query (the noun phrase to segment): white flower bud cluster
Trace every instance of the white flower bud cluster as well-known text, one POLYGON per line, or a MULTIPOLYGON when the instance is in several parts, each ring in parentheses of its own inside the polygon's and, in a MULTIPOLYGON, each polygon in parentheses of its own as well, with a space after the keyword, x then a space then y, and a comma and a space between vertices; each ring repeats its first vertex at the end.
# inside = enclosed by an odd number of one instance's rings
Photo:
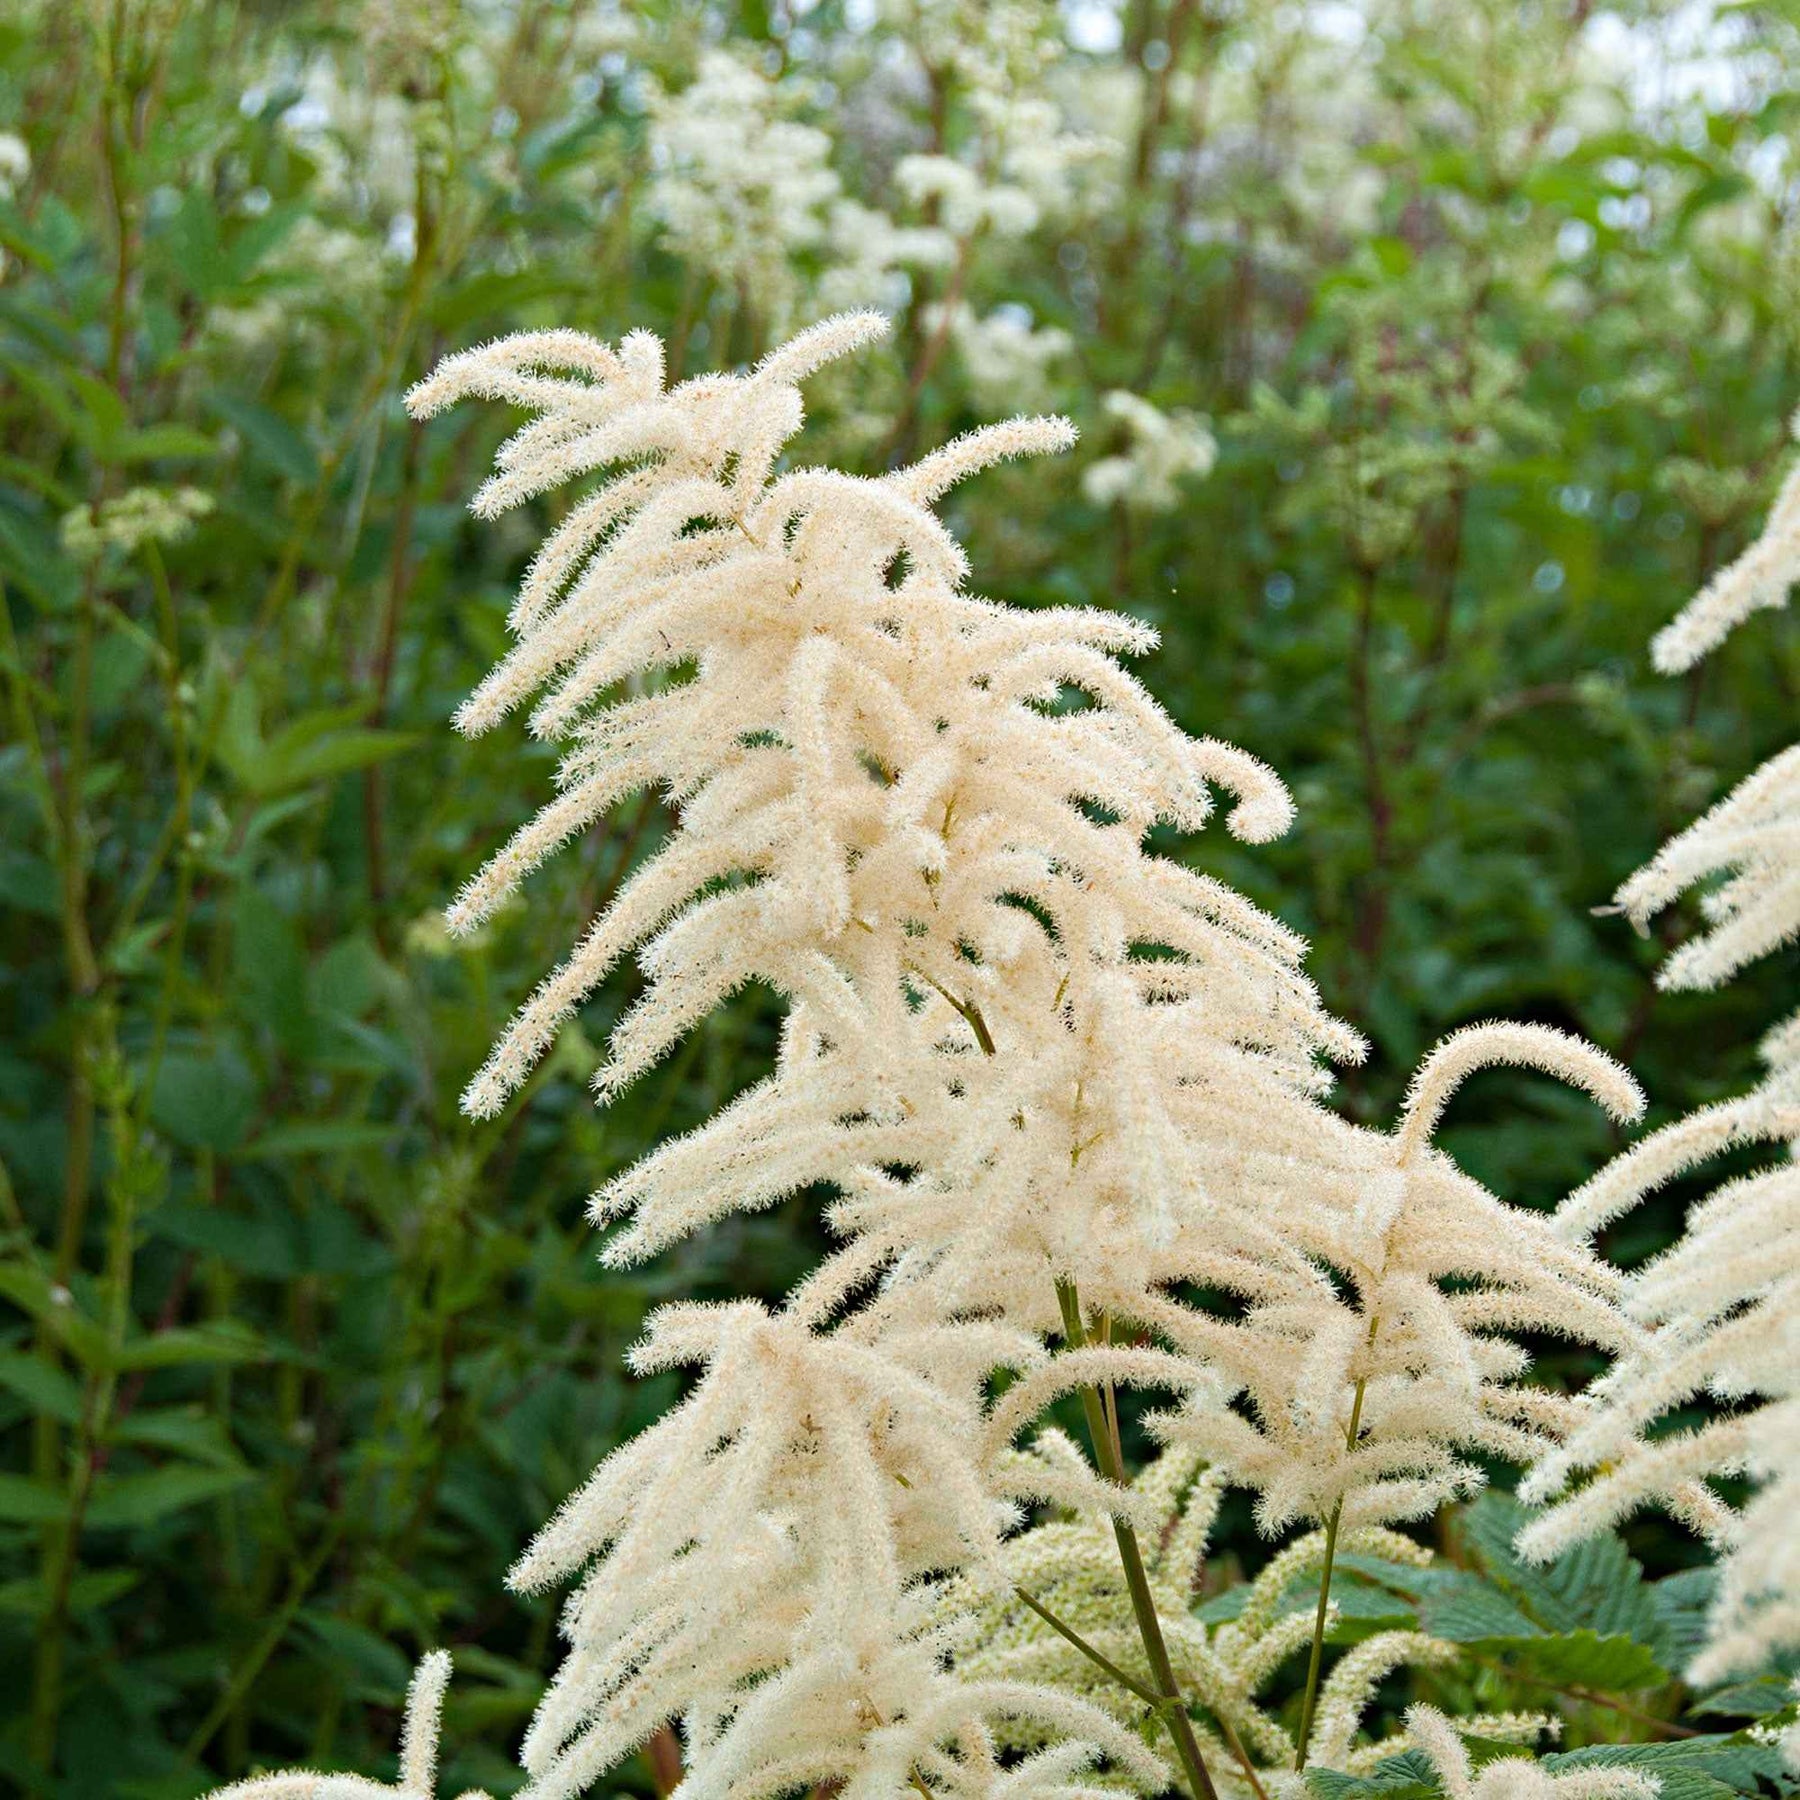
POLYGON ((1206 421, 1182 409, 1168 414, 1141 397, 1120 389, 1105 395, 1104 411, 1124 429, 1125 449, 1092 463, 1083 474, 1083 492, 1098 505, 1120 503, 1144 511, 1170 511, 1181 503, 1180 482, 1205 478, 1216 464, 1217 443, 1206 421))

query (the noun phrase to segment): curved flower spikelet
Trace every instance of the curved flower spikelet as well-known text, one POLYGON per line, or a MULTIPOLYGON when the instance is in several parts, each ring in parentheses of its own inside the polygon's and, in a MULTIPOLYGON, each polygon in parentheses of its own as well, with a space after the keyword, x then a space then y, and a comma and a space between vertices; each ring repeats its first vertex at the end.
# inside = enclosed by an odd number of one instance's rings
POLYGON ((1303 1163, 1243 1169, 1238 1185, 1264 1192, 1275 1252, 1208 1276, 1251 1302, 1235 1326, 1164 1305, 1152 1320, 1166 1336, 1219 1373, 1218 1383, 1195 1386, 1180 1408, 1151 1422, 1166 1442, 1190 1444, 1231 1480, 1258 1490, 1257 1522, 1270 1533, 1295 1520, 1363 1524, 1420 1518, 1481 1482, 1467 1449, 1526 1464, 1558 1442, 1575 1417, 1570 1401, 1522 1382, 1530 1361, 1512 1334, 1545 1330, 1618 1352, 1635 1340, 1613 1297, 1617 1279, 1590 1253, 1562 1242, 1544 1216, 1503 1203, 1429 1144, 1430 1133, 1458 1082, 1478 1068, 1500 1064, 1544 1069, 1585 1090, 1618 1119, 1636 1117, 1643 1098, 1625 1070, 1591 1046, 1543 1026, 1484 1024, 1451 1035, 1422 1063, 1393 1136, 1321 1120, 1303 1163))
MULTIPOLYGON (((1764 1040, 1769 1075, 1750 1095, 1706 1107, 1650 1135, 1596 1174, 1558 1209, 1558 1229, 1572 1243, 1591 1234, 1664 1184, 1727 1149, 1786 1142, 1788 1157, 1762 1172, 1728 1182, 1690 1210, 1683 1239, 1631 1277, 1626 1307, 1648 1334, 1591 1387, 1578 1429, 1535 1467, 1521 1492, 1538 1501, 1562 1496, 1578 1473, 1598 1473, 1525 1530, 1520 1550, 1545 1559, 1649 1503, 1660 1503, 1725 1552, 1708 1642, 1689 1673, 1694 1681, 1716 1681, 1800 1640, 1800 1553, 1791 1524, 1800 1496, 1800 1118, 1800 1014, 1794 1014, 1764 1040), (1746 1476, 1762 1485, 1740 1517, 1707 1484, 1712 1476, 1746 1476), (1729 1408, 1695 1429, 1667 1430, 1672 1411, 1709 1395, 1729 1408)), ((1638 927, 1692 886, 1722 877, 1700 902, 1710 929, 1680 944, 1657 974, 1662 989, 1711 988, 1800 934, 1800 745, 1764 764, 1622 886, 1616 898, 1638 927)), ((1800 569, 1800 466, 1788 475, 1761 538, 1704 589, 1652 646, 1657 667, 1672 672, 1689 667, 1754 611, 1784 604, 1800 569)))
POLYGON ((1707 892, 1701 906, 1711 929, 1677 946, 1657 972, 1657 986, 1666 990, 1710 989, 1724 982, 1746 965, 1800 936, 1800 744, 1773 757, 1703 816, 1667 844, 1619 889, 1616 899, 1639 928, 1688 889, 1723 875, 1727 879, 1707 892))
POLYGON ((1607 1766, 1568 1769, 1552 1773, 1527 1757, 1500 1757, 1487 1763, 1476 1773, 1455 1722, 1433 1707, 1421 1704, 1409 1708, 1404 1718, 1409 1743, 1427 1758, 1449 1800, 1655 1800, 1661 1783, 1643 1771, 1607 1766))
MULTIPOLYGON (((1800 465, 1798 461, 1785 478, 1761 535, 1739 558, 1715 575, 1651 643, 1653 665, 1664 674, 1682 674, 1723 642, 1733 629, 1757 611, 1784 606, 1800 574, 1800 465)), ((1790 430, 1800 438, 1800 416, 1797 412, 1790 430)))
MULTIPOLYGON (((438 1650, 422 1658, 409 1685, 405 1704, 397 1781, 392 1786, 353 1774, 293 1770, 256 1776, 214 1791, 209 1800, 435 1800, 438 1740, 442 1705, 452 1666, 450 1652, 438 1650)), ((459 1800, 488 1800, 484 1793, 467 1789, 459 1800)))
MULTIPOLYGON (((1579 1427, 1564 1446, 1540 1461, 1522 1491, 1533 1501, 1556 1496, 1579 1469, 1604 1468, 1604 1472, 1532 1524, 1519 1540, 1522 1552, 1543 1559, 1614 1524, 1645 1503, 1660 1501, 1700 1532, 1748 1559, 1741 1575, 1729 1558, 1722 1581, 1717 1628, 1741 1634, 1752 1611, 1766 1611, 1770 1630, 1792 1614, 1797 1585, 1789 1532, 1768 1509, 1800 1441, 1800 1167, 1792 1159, 1725 1185, 1691 1209, 1683 1239, 1632 1278, 1626 1306, 1650 1334, 1591 1387, 1579 1427), (1707 1394, 1736 1403, 1763 1394, 1769 1405, 1732 1410, 1696 1428, 1650 1437, 1668 1414, 1707 1394), (1776 1483, 1740 1522, 1705 1483, 1713 1474, 1759 1474, 1776 1483), (1769 1581, 1782 1566, 1788 1569, 1787 1601, 1769 1581), (1753 1519, 1773 1528, 1761 1550, 1753 1519)), ((1593 1229, 1686 1170, 1728 1147, 1800 1138, 1800 1107, 1779 1107, 1755 1095, 1707 1109, 1654 1133, 1620 1157, 1566 1204, 1585 1229, 1593 1229)))

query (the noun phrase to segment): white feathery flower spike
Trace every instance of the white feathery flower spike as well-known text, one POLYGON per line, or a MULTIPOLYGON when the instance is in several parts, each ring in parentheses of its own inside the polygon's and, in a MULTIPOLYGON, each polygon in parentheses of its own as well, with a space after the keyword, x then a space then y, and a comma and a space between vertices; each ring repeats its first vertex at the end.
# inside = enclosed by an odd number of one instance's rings
POLYGON ((1241 1322, 1228 1323, 1161 1303, 1151 1322, 1218 1376, 1150 1425, 1166 1442, 1192 1445, 1231 1479, 1258 1490, 1257 1522, 1270 1533, 1296 1521, 1365 1525, 1421 1518, 1482 1481, 1466 1449, 1526 1464, 1556 1445, 1577 1416, 1569 1400, 1523 1382, 1530 1361, 1512 1333, 1542 1330, 1618 1352, 1636 1339, 1615 1303, 1616 1278, 1587 1250, 1562 1243, 1544 1215, 1503 1203, 1429 1144, 1430 1134, 1458 1083, 1479 1068, 1500 1065, 1544 1070, 1586 1091, 1618 1120, 1637 1118, 1643 1097, 1625 1070, 1591 1045, 1546 1027, 1487 1022, 1446 1038, 1419 1067, 1397 1131, 1392 1136, 1321 1118, 1302 1160, 1250 1162, 1231 1172, 1236 1192, 1264 1194, 1268 1251, 1210 1271, 1207 1278, 1251 1302, 1241 1322))
MULTIPOLYGON (((453 1664, 449 1651, 438 1650, 423 1657, 414 1674, 406 1696, 397 1782, 388 1785, 354 1774, 291 1770, 256 1776, 213 1791, 208 1800, 435 1800, 438 1740, 443 1700, 453 1664)), ((465 1790, 459 1800, 488 1800, 479 1790, 465 1790)))
POLYGON ((1427 1758, 1449 1800, 1654 1800, 1661 1787, 1657 1779, 1641 1771, 1607 1766, 1572 1768, 1550 1772, 1528 1757, 1497 1757, 1476 1771, 1458 1728, 1467 1721, 1454 1721, 1432 1706, 1419 1704, 1405 1713, 1406 1731, 1413 1747, 1427 1758))
POLYGON ((1360 1055, 1360 1040, 1324 1013, 1300 967, 1304 944, 1229 889, 1142 850, 1151 825, 1203 826, 1216 784, 1236 795, 1227 826, 1249 842, 1283 831, 1292 805, 1271 771, 1230 745, 1185 737, 1115 658, 1156 642, 1136 621, 1099 611, 1008 609, 964 592, 964 555, 929 509, 940 493, 992 461, 1065 446, 1067 423, 1023 418, 973 432, 880 481, 773 465, 802 417, 796 381, 886 329, 879 316, 857 313, 814 326, 744 376, 708 376, 665 391, 655 342, 635 333, 615 351, 568 333, 534 334, 450 359, 410 396, 421 415, 473 393, 514 400, 539 414, 504 447, 477 506, 491 512, 589 470, 602 475, 528 570, 513 617, 519 643, 458 714, 464 730, 484 730, 541 688, 533 728, 572 739, 557 797, 462 892, 450 923, 470 930, 548 854, 635 789, 660 786, 680 803, 679 825, 516 1018, 464 1099, 474 1115, 497 1111, 587 992, 636 948, 649 989, 616 1029, 598 1086, 610 1098, 720 1001, 754 977, 785 996, 790 1010, 778 1070, 713 1120, 628 1169, 595 1199, 598 1218, 622 1221, 608 1260, 640 1258, 729 1211, 768 1204, 813 1181, 840 1189, 837 1221, 871 1269, 927 1267, 943 1307, 992 1307, 1029 1328, 1054 1326, 1053 1278, 1098 1255, 1111 1293, 1140 1293, 1178 1276, 1183 1230, 1218 1237, 1217 1202, 1202 1178, 1217 1142, 1251 1134, 1303 1143, 1323 1080, 1319 1057, 1360 1055))
POLYGON ((1289 1269, 1271 1191, 1233 1193, 1235 1170, 1305 1167, 1320 1126, 1325 1056, 1359 1056, 1361 1040, 1324 1012, 1301 967, 1305 944, 1227 887, 1144 850, 1151 827, 1202 828, 1222 787, 1234 835, 1258 843, 1286 829, 1293 807, 1274 773, 1232 745, 1186 736, 1117 660, 1156 643, 1139 622, 1099 610, 1009 608, 966 592, 967 561, 931 507, 954 484, 997 460, 1067 447, 1066 421, 1019 418, 974 431, 880 480, 776 463, 803 418, 797 383, 885 330, 880 316, 848 313, 805 331, 748 372, 665 385, 660 345, 636 332, 614 349, 570 332, 532 333, 450 358, 408 397, 417 417, 471 394, 512 401, 535 415, 503 446, 474 506, 488 516, 576 478, 593 480, 528 568, 511 619, 517 643, 457 715, 472 734, 530 702, 532 730, 567 743, 557 797, 471 880, 450 914, 452 930, 473 929, 547 856, 635 790, 662 789, 679 811, 674 829, 521 1011, 464 1098, 471 1114, 496 1112, 580 1003, 625 954, 637 953, 647 990, 614 1031, 597 1085, 608 1100, 745 981, 764 981, 787 1005, 776 1070, 704 1125, 627 1168, 594 1201, 614 1264, 646 1256, 715 1219, 827 1183, 841 1247, 771 1316, 752 1306, 660 1314, 639 1363, 705 1365, 691 1401, 604 1463, 514 1571, 522 1586, 581 1576, 565 1620, 572 1649, 524 1744, 534 1800, 565 1800, 670 1720, 682 1729, 690 1797, 817 1782, 957 1787, 996 1779, 979 1746, 1008 1718, 1058 1741, 1035 1766, 1053 1786, 1097 1758, 1134 1782, 1151 1777, 1107 1715, 1041 1686, 968 1680, 939 1670, 958 1633, 937 1592, 945 1579, 990 1570, 1025 1501, 1131 1519, 1138 1498, 1022 1433, 1056 1394, 1106 1378, 1188 1395, 1210 1372, 1188 1357, 1107 1342, 1047 1360, 1044 1338, 1073 1332, 1058 1293, 1079 1274, 1097 1309, 1156 1329, 1170 1284, 1269 1261, 1289 1269), (983 1385, 1001 1367, 1018 1378, 991 1410, 983 1385))
MULTIPOLYGON (((1652 639, 1651 653, 1654 666, 1665 675, 1683 673, 1721 644, 1729 634, 1755 612, 1784 606, 1800 574, 1800 464, 1798 460, 1788 473, 1772 507, 1764 531, 1742 555, 1712 577, 1679 614, 1652 639)), ((1796 413, 1789 429, 1800 440, 1800 414, 1796 413)))
MULTIPOLYGON (((1661 1504, 1715 1544, 1724 1559, 1707 1642, 1687 1674, 1696 1683, 1715 1682, 1800 1642, 1800 1540, 1792 1526, 1800 1495, 1800 1160, 1800 1014, 1792 1015, 1764 1041, 1768 1076, 1749 1095, 1705 1107, 1639 1141, 1567 1198, 1556 1219, 1564 1240, 1579 1243, 1660 1187, 1728 1150, 1783 1145, 1789 1154, 1761 1171, 1729 1181, 1690 1209, 1683 1238, 1629 1278, 1625 1306, 1644 1334, 1589 1390, 1569 1439, 1542 1456, 1521 1490, 1529 1500, 1559 1502, 1521 1534, 1520 1550, 1542 1559, 1611 1526, 1644 1504, 1661 1504), (1708 1483, 1716 1476, 1748 1476, 1759 1486, 1740 1516, 1708 1483), (1668 1429, 1674 1410, 1710 1396, 1728 1407, 1697 1428, 1668 1429)), ((1638 927, 1688 889, 1712 881, 1700 904, 1709 928, 1678 946, 1656 977, 1664 990, 1712 988, 1800 935, 1800 748, 1798 744, 1774 756, 1620 887, 1617 900, 1638 927)), ((1693 665, 1754 611, 1783 605, 1800 571, 1800 472, 1790 472, 1760 538, 1702 591, 1652 645, 1657 667, 1672 673, 1693 665)))

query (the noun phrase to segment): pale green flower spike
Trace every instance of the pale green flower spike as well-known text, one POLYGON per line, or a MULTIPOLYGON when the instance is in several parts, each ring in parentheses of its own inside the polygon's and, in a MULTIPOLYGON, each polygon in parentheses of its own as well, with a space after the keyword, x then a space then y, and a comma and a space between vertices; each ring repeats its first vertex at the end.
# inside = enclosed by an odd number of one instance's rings
MULTIPOLYGON (((1209 1715, 1195 1724, 1220 1793, 1253 1798, 1283 1786, 1296 1758, 1293 1737, 1256 1696, 1281 1664, 1306 1643, 1313 1626, 1311 1610, 1281 1612, 1293 1583, 1318 1572, 1325 1557, 1325 1532, 1311 1531, 1274 1557, 1251 1584, 1237 1618, 1210 1626, 1192 1610, 1224 1483, 1192 1450, 1167 1449, 1133 1483, 1151 1523, 1145 1535, 1147 1575, 1182 1686, 1209 1715)), ((1149 1680, 1110 1529, 1103 1519, 1043 1523, 1011 1539, 1000 1556, 1004 1581, 983 1589, 974 1575, 945 1596, 947 1606, 967 1608, 976 1623, 955 1654, 961 1674, 1042 1684, 1080 1695, 1134 1726, 1149 1720, 1147 1705, 1033 1610, 1027 1595, 1136 1682, 1149 1680)), ((1386 1631, 1364 1640, 1341 1657, 1321 1691, 1310 1756, 1312 1764, 1358 1774, 1411 1745, 1404 1732, 1375 1743, 1356 1744, 1357 1728, 1381 1681, 1396 1668, 1444 1662, 1455 1649, 1418 1631, 1386 1631)), ((1402 1534, 1377 1525, 1344 1532, 1339 1548, 1421 1568, 1431 1564, 1432 1552, 1402 1534)), ((1557 1728, 1544 1714, 1492 1714, 1461 1722, 1469 1732, 1500 1742, 1529 1742, 1557 1728)), ((1075 1446, 1052 1429, 1038 1440, 1050 1457, 1078 1457, 1075 1446)), ((1022 1731, 1018 1743, 1038 1741, 1022 1731)))

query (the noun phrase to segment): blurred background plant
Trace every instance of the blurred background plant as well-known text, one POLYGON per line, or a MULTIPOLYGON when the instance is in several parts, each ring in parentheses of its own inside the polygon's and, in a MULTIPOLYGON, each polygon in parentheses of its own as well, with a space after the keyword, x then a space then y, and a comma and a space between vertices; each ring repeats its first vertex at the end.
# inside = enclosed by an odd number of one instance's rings
MULTIPOLYGON (((515 1786, 510 1751, 552 1661, 553 1608, 504 1596, 503 1567, 603 1450, 663 1410, 668 1381, 627 1382, 619 1355, 660 1296, 780 1292, 817 1253, 813 1206, 732 1222, 638 1274, 599 1278, 581 1198, 655 1139, 717 1110, 771 1055, 772 1011, 746 994, 602 1120, 587 1103, 587 1040, 573 1033, 498 1126, 468 1125, 455 1096, 535 974, 662 835, 656 802, 606 823, 475 941, 451 944, 437 909, 542 786, 510 742, 462 747, 444 721, 501 645, 513 579, 543 519, 472 532, 461 504, 506 424, 478 413, 415 425, 398 395, 445 350, 525 326, 664 333, 678 375, 745 362, 794 325, 854 303, 893 311, 898 347, 822 379, 803 453, 873 472, 987 418, 1050 404, 1086 433, 1062 465, 989 473, 949 507, 989 593, 1128 608, 1165 634, 1146 677, 1183 726, 1245 744, 1295 784, 1302 822, 1272 850, 1207 839, 1186 852, 1311 936, 1324 997, 1375 1041, 1342 1104, 1384 1119, 1417 1055, 1443 1030, 1495 1011, 1576 1028, 1634 1064, 1662 1118, 1750 1085, 1750 1046, 1793 1001, 1794 954, 1727 993, 1655 996, 1649 971, 1694 915, 1666 914, 1651 945, 1596 907, 1671 831, 1792 735, 1800 646, 1784 613, 1673 684, 1647 666, 1651 632, 1755 530, 1799 391, 1793 7, 1452 0, 826 0, 612 6, 581 0, 184 5, 181 0, 15 1, 0 24, 0 607, 7 721, 0 756, 0 1435, 0 1652, 8 1668, 0 1772, 45 1795, 180 1796, 272 1760, 373 1762, 392 1741, 413 1650, 458 1645, 455 1778, 515 1786)), ((1470 1096, 1445 1144, 1502 1193, 1551 1202, 1612 1146, 1580 1100, 1501 1076, 1470 1096)), ((1689 1189, 1608 1234, 1627 1263, 1669 1240, 1689 1189)), ((1268 1554, 1228 1501, 1214 1561, 1254 1569, 1268 1554)), ((1659 1575, 1693 1550, 1651 1521, 1630 1542, 1659 1575)), ((1610 1735, 1617 1715, 1570 1700, 1571 1741, 1610 1735)), ((591 1004, 590 1039, 633 997, 627 972, 591 1004)), ((1542 1705, 1493 1673, 1482 1706, 1542 1705)), ((626 1786, 667 1782, 653 1755, 626 1786)))

